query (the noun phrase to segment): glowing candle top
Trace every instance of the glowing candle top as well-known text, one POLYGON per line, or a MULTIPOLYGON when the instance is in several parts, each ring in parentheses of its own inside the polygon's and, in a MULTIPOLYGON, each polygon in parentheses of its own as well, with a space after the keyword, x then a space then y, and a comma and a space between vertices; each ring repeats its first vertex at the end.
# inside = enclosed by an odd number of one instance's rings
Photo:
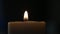
POLYGON ((24 20, 28 20, 28 12, 26 10, 24 13, 24 20))

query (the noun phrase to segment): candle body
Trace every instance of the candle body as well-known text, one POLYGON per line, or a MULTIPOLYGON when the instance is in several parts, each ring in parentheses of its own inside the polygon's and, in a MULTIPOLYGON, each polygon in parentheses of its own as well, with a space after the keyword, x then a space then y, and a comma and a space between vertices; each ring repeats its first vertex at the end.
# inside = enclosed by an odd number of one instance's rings
POLYGON ((18 21, 20 22, 16 21, 18 22, 9 22, 8 25, 8 33, 11 34, 17 34, 15 33, 24 34, 39 34, 37 33, 41 34, 44 34, 45 32, 45 22, 43 21, 39 22, 33 21, 23 21, 25 22, 18 21))

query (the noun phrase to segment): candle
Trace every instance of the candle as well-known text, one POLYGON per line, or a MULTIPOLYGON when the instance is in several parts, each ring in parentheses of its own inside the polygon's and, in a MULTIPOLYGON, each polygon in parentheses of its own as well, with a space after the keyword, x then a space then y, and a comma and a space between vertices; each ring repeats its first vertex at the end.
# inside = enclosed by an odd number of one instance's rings
POLYGON ((28 21, 28 12, 26 10, 24 13, 24 18, 23 16, 24 20, 25 21, 18 21, 12 22, 8 22, 8 34, 15 34, 19 33, 20 34, 39 34, 37 33, 44 34, 45 32, 45 21, 39 21, 41 22, 35 21, 28 21))

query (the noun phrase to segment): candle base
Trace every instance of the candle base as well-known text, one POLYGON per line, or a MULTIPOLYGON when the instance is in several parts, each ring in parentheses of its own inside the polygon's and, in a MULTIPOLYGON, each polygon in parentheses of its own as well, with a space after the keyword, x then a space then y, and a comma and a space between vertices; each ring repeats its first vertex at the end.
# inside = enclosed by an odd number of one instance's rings
POLYGON ((39 22, 35 21, 26 21, 24 22, 19 21, 15 22, 9 22, 8 26, 9 24, 8 28, 9 26, 9 33, 12 34, 44 34, 45 32, 45 22, 43 21, 39 22), (29 23, 29 24, 28 25, 28 23, 29 23))

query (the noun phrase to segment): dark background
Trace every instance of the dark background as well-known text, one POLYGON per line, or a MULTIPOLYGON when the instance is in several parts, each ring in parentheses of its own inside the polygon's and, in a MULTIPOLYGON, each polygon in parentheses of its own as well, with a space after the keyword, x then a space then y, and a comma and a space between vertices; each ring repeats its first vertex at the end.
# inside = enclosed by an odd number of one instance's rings
POLYGON ((59 34, 60 30, 59 26, 60 24, 60 0, 38 0, 40 1, 36 0, 5 0, 7 1, 3 0, 0 0, 0 32, 5 32, 5 34, 7 30, 7 26, 6 28, 8 21, 18 21, 23 20, 23 14, 26 9, 29 13, 29 17, 30 19, 28 20, 37 20, 35 21, 45 20, 46 22, 46 33, 49 34, 59 34))
MULTIPOLYGON (((23 20, 23 15, 25 10, 27 10, 29 14, 29 20, 37 20, 35 21, 45 20, 46 16, 47 18, 46 13, 47 15, 45 8, 46 10, 46 6, 44 9, 44 1, 43 0, 37 1, 39 0, 8 0, 7 3, 8 3, 6 9, 7 7, 8 13, 8 21, 16 21, 23 20)), ((46 2, 45 1, 45 3, 46 3, 46 2)))

